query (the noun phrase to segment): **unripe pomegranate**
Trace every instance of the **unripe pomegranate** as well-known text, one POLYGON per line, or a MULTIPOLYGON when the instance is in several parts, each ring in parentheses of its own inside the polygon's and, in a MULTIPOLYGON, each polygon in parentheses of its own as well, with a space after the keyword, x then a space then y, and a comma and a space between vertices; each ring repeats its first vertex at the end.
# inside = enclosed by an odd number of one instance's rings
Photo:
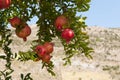
POLYGON ((52 56, 51 56, 47 54, 43 56, 42 59, 43 62, 49 63, 52 56))
POLYGON ((44 46, 45 46, 47 54, 49 54, 53 52, 53 48, 54 44, 49 42, 45 42, 44 46))
POLYGON ((41 58, 46 55, 46 50, 44 46, 40 45, 39 45, 35 47, 35 50, 38 56, 41 58))
POLYGON ((8 20, 10 23, 12 27, 16 28, 18 25, 19 27, 22 22, 21 19, 16 16, 11 19, 8 19, 8 20))
POLYGON ((11 2, 11 0, 0 0, 0 9, 7 8, 10 6, 11 2))
POLYGON ((67 28, 65 29, 64 29, 61 35, 62 38, 66 40, 66 41, 68 44, 70 40, 74 37, 74 33, 72 29, 67 28))
POLYGON ((64 27, 68 22, 67 18, 65 16, 61 15, 62 16, 58 16, 55 21, 55 25, 57 29, 61 31, 63 29, 63 25, 64 27))
POLYGON ((31 28, 27 25, 25 25, 22 29, 18 27, 18 29, 17 27, 15 31, 17 36, 21 38, 23 38, 24 41, 26 41, 28 36, 31 34, 31 28))

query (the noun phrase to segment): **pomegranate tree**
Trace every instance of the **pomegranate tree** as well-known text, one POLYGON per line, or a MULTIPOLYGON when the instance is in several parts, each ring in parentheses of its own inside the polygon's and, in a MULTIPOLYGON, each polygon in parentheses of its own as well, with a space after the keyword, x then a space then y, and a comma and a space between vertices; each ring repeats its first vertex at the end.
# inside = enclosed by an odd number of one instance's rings
MULTIPOLYGON (((82 30, 86 31, 85 30, 87 26, 85 22, 86 17, 76 15, 77 12, 83 12, 88 11, 89 7, 90 7, 89 4, 91 0, 0 0, 0 48, 4 50, 5 55, 0 55, 0 60, 1 58, 5 60, 6 60, 6 69, 0 71, 1 74, 0 77, 1 80, 12 80, 11 73, 15 70, 12 70, 11 65, 11 61, 17 58, 18 58, 18 61, 26 61, 31 60, 36 61, 40 61, 42 65, 41 67, 43 68, 45 67, 50 74, 55 75, 53 71, 54 65, 52 60, 52 56, 54 57, 54 47, 53 39, 57 38, 58 39, 59 39, 64 48, 64 53, 62 54, 66 56, 63 59, 65 63, 63 64, 66 65, 71 63, 71 57, 73 57, 77 54, 78 55, 80 55, 80 53, 84 53, 86 57, 91 58, 90 51, 91 53, 93 49, 88 46, 89 41, 89 37, 87 34, 83 34, 82 30), (12 31, 8 24, 11 24, 12 27, 14 27, 16 36, 20 38, 21 38, 25 41, 30 41, 26 39, 31 33, 31 29, 29 25, 29 21, 33 22, 37 24, 38 30, 35 34, 36 38, 30 43, 32 43, 31 48, 27 51, 23 52, 22 50, 15 54, 9 46, 13 41, 12 42, 11 36, 12 31), (81 18, 82 22, 79 20, 81 18)), ((31 80, 29 73, 25 76, 31 80)), ((27 78, 24 79, 22 74, 22 80, 27 80, 25 79, 27 78)))

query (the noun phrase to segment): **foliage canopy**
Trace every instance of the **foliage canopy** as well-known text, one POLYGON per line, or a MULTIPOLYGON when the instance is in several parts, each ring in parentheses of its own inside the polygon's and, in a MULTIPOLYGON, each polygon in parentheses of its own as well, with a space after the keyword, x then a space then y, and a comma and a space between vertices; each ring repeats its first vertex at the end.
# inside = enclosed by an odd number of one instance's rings
MULTIPOLYGON (((18 51, 20 52, 18 54, 14 54, 9 47, 9 46, 12 42, 12 39, 10 39, 11 33, 11 29, 8 29, 8 24, 10 24, 8 20, 9 19, 14 17, 15 16, 19 17, 22 21, 26 23, 29 21, 31 21, 32 18, 37 17, 37 19, 38 19, 36 23, 39 29, 38 28, 37 35, 38 39, 33 41, 33 45, 32 49, 34 49, 36 45, 40 44, 44 44, 46 42, 50 42, 56 37, 60 39, 65 51, 65 53, 63 53, 67 56, 63 59, 65 61, 65 65, 69 63, 71 63, 70 58, 77 54, 81 54, 81 53, 85 54, 86 57, 90 57, 91 58, 90 52, 92 52, 92 48, 89 47, 89 36, 85 33, 83 31, 87 26, 85 23, 85 19, 87 18, 80 15, 81 16, 76 16, 77 12, 84 12, 89 10, 91 0, 11 0, 11 4, 8 8, 0 10, 0 38, 1 36, 0 43, 0 47, 5 51, 3 52, 7 55, 1 55, 0 58, 6 60, 6 70, 0 71, 0 76, 4 75, 5 80, 10 80, 13 78, 9 75, 13 72, 13 69, 11 69, 11 60, 15 58, 16 58, 17 55, 21 55, 20 56, 18 60, 23 61, 31 60, 35 60, 37 57, 36 55, 35 57, 35 52, 30 50, 25 52, 18 51), (59 15, 64 15, 68 20, 68 25, 64 27, 68 27, 71 28, 74 32, 75 36, 74 37, 70 42, 68 45, 61 37, 61 32, 58 31, 55 26, 55 21, 58 16, 61 16, 59 15), (11 71, 6 71, 9 69, 11 71)), ((48 64, 43 62, 43 68, 46 67, 48 71, 49 72, 53 75, 55 75, 56 74, 52 71, 54 66, 54 65, 51 60, 51 62, 48 64)), ((24 78, 22 73, 21 76, 22 80, 27 80, 29 79, 24 78)), ((30 77, 30 73, 25 76, 31 79, 29 80, 32 80, 30 77)))

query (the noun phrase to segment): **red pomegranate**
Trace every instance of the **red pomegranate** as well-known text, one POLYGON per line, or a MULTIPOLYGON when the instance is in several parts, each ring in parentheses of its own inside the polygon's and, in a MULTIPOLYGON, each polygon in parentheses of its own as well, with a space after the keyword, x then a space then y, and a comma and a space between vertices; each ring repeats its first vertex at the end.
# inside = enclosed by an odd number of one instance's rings
POLYGON ((63 29, 63 25, 64 27, 68 22, 67 18, 65 16, 61 15, 62 16, 58 16, 55 21, 55 25, 57 29, 61 31, 63 29))
POLYGON ((70 40, 74 37, 74 33, 72 29, 67 28, 65 29, 64 29, 61 35, 62 38, 66 40, 66 41, 68 44, 70 40))
POLYGON ((15 27, 20 26, 21 22, 22 23, 20 18, 19 18, 16 16, 10 19, 7 20, 10 22, 10 23, 12 27, 17 28, 15 27))
POLYGON ((31 34, 31 28, 27 25, 25 25, 22 29, 18 27, 18 29, 17 27, 15 31, 17 36, 21 38, 23 38, 24 41, 26 41, 28 36, 31 34))
POLYGON ((11 0, 0 0, 0 9, 8 8, 10 6, 11 2, 11 0))
POLYGON ((35 50, 37 54, 39 57, 40 58, 42 58, 45 54, 46 56, 46 51, 45 47, 41 45, 37 45, 35 48, 35 50))
POLYGON ((52 56, 51 56, 47 54, 43 56, 42 59, 43 62, 49 63, 52 56))
POLYGON ((53 48, 54 44, 49 42, 45 42, 44 46, 46 49, 47 54, 49 54, 53 52, 53 48))

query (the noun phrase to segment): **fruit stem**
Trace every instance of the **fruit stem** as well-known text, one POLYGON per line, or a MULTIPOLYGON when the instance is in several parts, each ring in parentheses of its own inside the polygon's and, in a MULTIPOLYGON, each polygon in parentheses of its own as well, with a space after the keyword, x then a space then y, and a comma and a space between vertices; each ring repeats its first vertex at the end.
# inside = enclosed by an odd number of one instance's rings
POLYGON ((11 22, 11 19, 8 19, 8 22, 11 22))
POLYGON ((66 43, 69 44, 70 42, 70 40, 66 40, 66 43))
POLYGON ((26 37, 22 39, 24 40, 22 41, 27 41, 27 37, 26 37))

